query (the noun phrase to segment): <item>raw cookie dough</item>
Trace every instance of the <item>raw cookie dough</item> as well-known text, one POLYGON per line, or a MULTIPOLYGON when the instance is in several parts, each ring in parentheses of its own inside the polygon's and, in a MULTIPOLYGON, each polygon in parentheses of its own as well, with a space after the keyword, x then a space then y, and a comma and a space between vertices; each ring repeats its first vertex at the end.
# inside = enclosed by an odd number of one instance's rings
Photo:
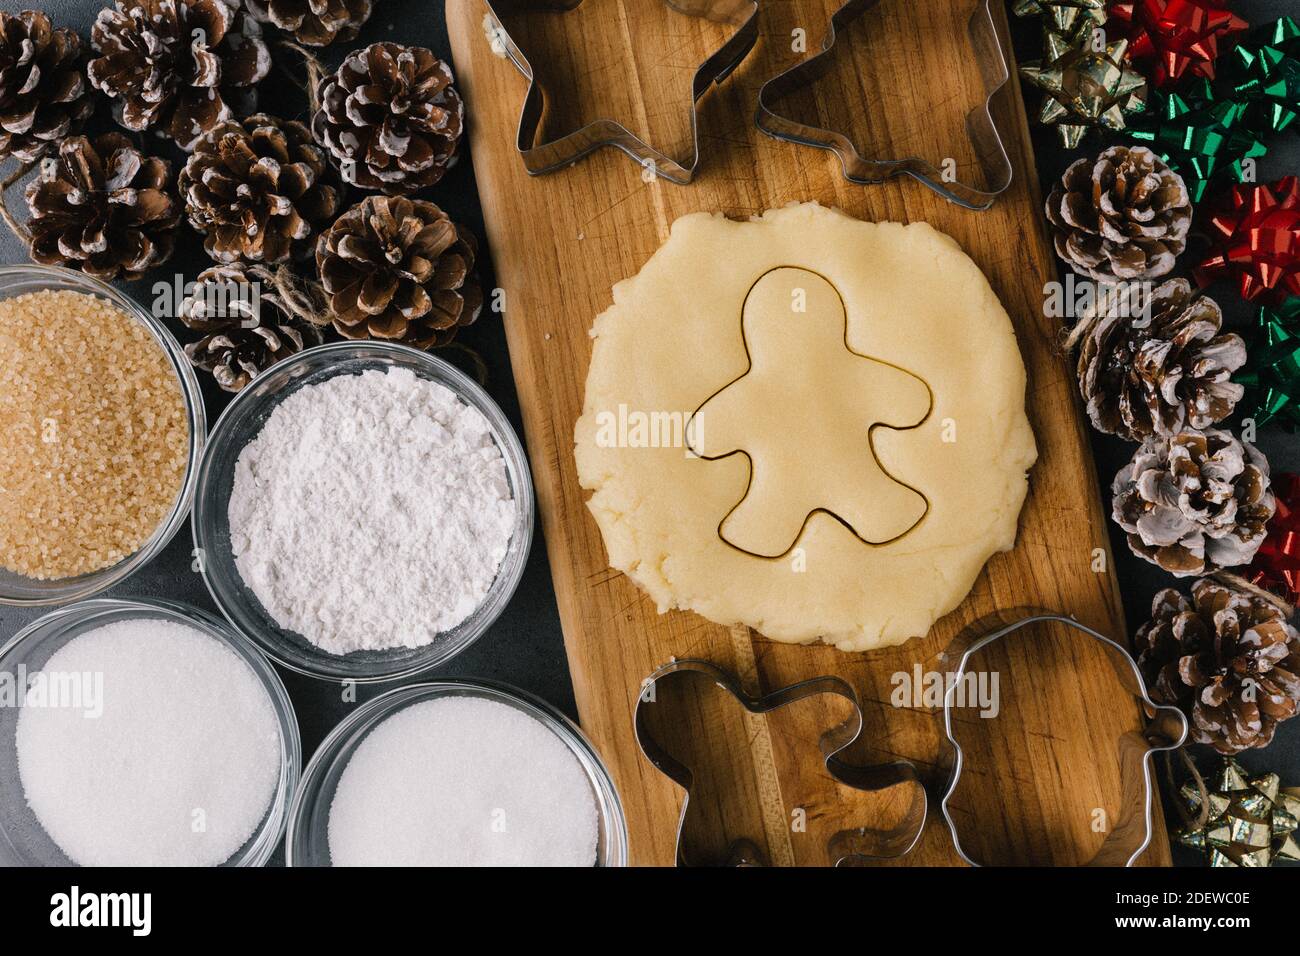
POLYGON ((935 620, 961 603, 990 554, 1012 548, 1036 448, 1024 410, 1025 372, 1008 316, 980 271, 953 240, 925 224, 864 223, 814 203, 771 210, 750 223, 699 213, 675 221, 669 238, 637 275, 613 287, 614 305, 596 319, 584 413, 575 429, 577 469, 613 565, 652 595, 661 611, 685 607, 723 625, 744 624, 783 642, 826 641, 848 651, 895 644, 926 633, 935 620), (784 358, 789 372, 784 391, 776 369, 784 358), (839 344, 826 337, 847 316, 839 344), (783 312, 797 327, 781 331, 777 317, 783 312), (804 310, 787 307, 800 289, 804 310))

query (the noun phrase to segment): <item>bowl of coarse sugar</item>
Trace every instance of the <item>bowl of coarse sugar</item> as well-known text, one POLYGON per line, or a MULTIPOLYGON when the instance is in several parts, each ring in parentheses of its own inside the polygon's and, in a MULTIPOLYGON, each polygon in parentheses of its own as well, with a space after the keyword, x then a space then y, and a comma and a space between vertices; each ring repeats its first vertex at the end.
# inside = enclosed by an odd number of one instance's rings
POLYGON ((144 565, 167 544, 187 518, 206 434, 206 421, 197 379, 179 344, 164 325, 120 291, 90 276, 67 269, 28 265, 0 267, 0 470, 0 604, 43 605, 81 599, 103 591, 144 565))

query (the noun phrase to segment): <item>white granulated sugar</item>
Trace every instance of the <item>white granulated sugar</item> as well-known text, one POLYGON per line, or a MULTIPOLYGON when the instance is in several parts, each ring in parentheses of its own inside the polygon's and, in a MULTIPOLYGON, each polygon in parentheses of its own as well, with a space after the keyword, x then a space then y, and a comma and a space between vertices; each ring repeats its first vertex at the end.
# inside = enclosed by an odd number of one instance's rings
POLYGON ((446 697, 414 704, 379 723, 360 744, 343 771, 330 810, 327 836, 333 866, 592 866, 596 861, 598 821, 596 804, 587 775, 567 745, 543 724, 512 706, 470 697, 446 697))
POLYGON ((516 516, 505 464, 488 419, 446 388, 403 369, 340 376, 299 389, 275 408, 259 434, 239 455, 228 509, 232 548, 240 575, 280 627, 296 632, 329 653, 427 645, 469 617, 484 600, 508 550, 516 516))
POLYGON ((41 826, 72 861, 82 866, 210 866, 224 863, 253 835, 270 805, 279 780, 281 761, 280 726, 267 692, 247 663, 217 640, 194 628, 154 618, 114 622, 74 638, 52 655, 42 669, 45 675, 102 675, 102 714, 86 707, 24 705, 19 714, 15 742, 20 780, 27 800, 41 826))

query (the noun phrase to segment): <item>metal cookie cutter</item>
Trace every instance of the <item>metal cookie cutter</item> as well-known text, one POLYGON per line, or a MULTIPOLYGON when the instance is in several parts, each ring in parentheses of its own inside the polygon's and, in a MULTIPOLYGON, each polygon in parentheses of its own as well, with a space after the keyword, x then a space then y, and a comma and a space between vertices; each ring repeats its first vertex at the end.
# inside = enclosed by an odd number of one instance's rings
POLYGON ((1006 46, 996 26, 990 0, 983 0, 972 15, 967 27, 986 90, 986 100, 966 117, 967 132, 989 187, 984 189, 953 181, 946 181, 941 170, 922 158, 888 159, 866 159, 846 135, 778 112, 771 104, 825 76, 833 66, 831 52, 839 33, 881 0, 849 0, 833 14, 820 52, 762 84, 755 122, 760 130, 776 138, 832 150, 840 160, 845 177, 851 182, 863 184, 877 183, 898 175, 909 175, 956 204, 975 210, 986 210, 1012 183, 1013 171, 1002 137, 993 118, 994 99, 1011 94, 1006 46))
POLYGON ((952 713, 956 695, 973 655, 991 643, 1007 637, 1026 627, 1047 623, 1064 625, 1102 643, 1109 651, 1117 676, 1141 707, 1147 722, 1141 731, 1130 731, 1119 737, 1118 752, 1123 803, 1118 818, 1098 852, 1085 866, 1094 867, 1131 867, 1150 842, 1152 835, 1152 804, 1154 789, 1150 759, 1155 752, 1175 750, 1183 744, 1189 731, 1186 718, 1177 708, 1155 704, 1149 697, 1141 672, 1125 647, 1070 617, 1034 609, 1001 613, 981 619, 958 635, 944 655, 948 658, 961 653, 952 684, 947 689, 944 704, 944 730, 951 749, 952 772, 940 805, 958 854, 971 866, 984 866, 963 848, 957 825, 949 805, 960 781, 964 754, 953 733, 952 713), (998 627, 987 633, 988 626, 998 627))
POLYGON ((561 137, 541 143, 537 141, 545 106, 545 93, 530 62, 509 33, 504 17, 529 11, 550 10, 562 14, 576 9, 584 0, 484 0, 499 30, 495 35, 518 70, 529 82, 515 142, 529 175, 540 175, 570 164, 604 145, 618 148, 661 177, 678 184, 689 184, 697 170, 700 154, 696 105, 711 85, 724 81, 753 48, 758 36, 756 0, 663 0, 670 8, 685 15, 737 26, 736 32, 716 51, 697 67, 692 80, 691 131, 692 142, 690 156, 680 161, 660 152, 613 119, 601 118, 561 137))
MULTIPOLYGON (((837 865, 903 856, 916 845, 924 828, 928 812, 927 795, 912 764, 902 760, 869 767, 852 766, 841 759, 838 754, 859 738, 863 727, 863 714, 852 686, 837 677, 827 676, 804 681, 759 697, 748 695, 732 675, 703 660, 675 660, 655 671, 644 683, 635 710, 635 733, 642 752, 653 765, 687 792, 678 824, 676 842, 676 859, 679 866, 691 865, 683 839, 684 827, 690 811, 694 772, 662 745, 647 728, 646 708, 656 706, 649 694, 650 687, 666 681, 705 680, 726 691, 751 714, 760 715, 816 695, 831 694, 847 700, 852 706, 852 715, 846 722, 823 733, 818 741, 826 768, 837 781, 858 790, 876 792, 901 784, 908 785, 912 796, 900 823, 890 828, 865 827, 840 831, 829 842, 828 851, 837 865)), ((751 841, 742 838, 733 843, 730 852, 732 866, 763 865, 760 852, 751 841)))

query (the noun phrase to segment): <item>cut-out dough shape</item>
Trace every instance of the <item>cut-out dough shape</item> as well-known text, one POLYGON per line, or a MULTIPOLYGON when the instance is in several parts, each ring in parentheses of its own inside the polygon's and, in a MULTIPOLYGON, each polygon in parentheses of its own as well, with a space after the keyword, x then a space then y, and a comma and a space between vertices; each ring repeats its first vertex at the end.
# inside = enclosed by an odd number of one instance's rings
MULTIPOLYGON (((744 222, 702 212, 677 219, 666 241, 634 276, 613 286, 611 306, 595 320, 583 415, 575 425, 576 470, 610 562, 649 594, 659 609, 686 608, 722 625, 748 625, 771 639, 802 642, 821 639, 847 650, 866 650, 921 635, 964 599, 991 554, 1012 547, 1036 449, 1025 410, 1026 374, 1011 322, 982 272, 953 239, 924 224, 868 223, 813 203, 777 208, 744 222), (876 507, 819 501, 846 514, 817 511, 808 516, 792 550, 780 558, 762 557, 724 541, 718 525, 747 495, 753 471, 748 453, 702 461, 687 448, 691 416, 754 366, 741 331, 743 307, 760 277, 789 267, 822 276, 842 299, 846 320, 839 348, 906 371, 928 388, 933 408, 916 427, 869 427, 875 416, 904 423, 925 412, 895 400, 879 409, 856 401, 845 434, 849 452, 874 457, 886 474, 924 494, 925 518, 900 536, 869 546, 847 523, 855 521, 861 534, 886 538, 916 514, 876 527, 876 507)), ((708 452, 725 451, 730 429, 704 427, 695 437, 708 452)), ((733 446, 761 459, 747 421, 737 424, 733 446)), ((795 389, 791 381, 775 401, 753 402, 750 417, 774 412, 795 389)), ((813 317, 819 286, 808 282, 808 317, 813 317)), ((590 586, 620 587, 611 577, 590 586)), ((807 454, 804 440, 790 455, 807 454)), ((872 363, 846 354, 845 361, 872 363)))
POLYGON ((886 473, 874 453, 871 430, 878 426, 902 429, 918 426, 930 412, 931 396, 924 381, 909 372, 848 349, 846 309, 836 288, 820 274, 801 268, 783 267, 766 272, 753 286, 744 303, 741 326, 751 368, 700 405, 688 428, 693 452, 711 461, 739 453, 748 456, 752 475, 745 496, 719 524, 719 536, 734 547, 761 557, 780 557, 792 548, 810 516, 820 511, 839 519, 864 542, 877 545, 899 538, 917 525, 929 507, 923 494, 886 473))

